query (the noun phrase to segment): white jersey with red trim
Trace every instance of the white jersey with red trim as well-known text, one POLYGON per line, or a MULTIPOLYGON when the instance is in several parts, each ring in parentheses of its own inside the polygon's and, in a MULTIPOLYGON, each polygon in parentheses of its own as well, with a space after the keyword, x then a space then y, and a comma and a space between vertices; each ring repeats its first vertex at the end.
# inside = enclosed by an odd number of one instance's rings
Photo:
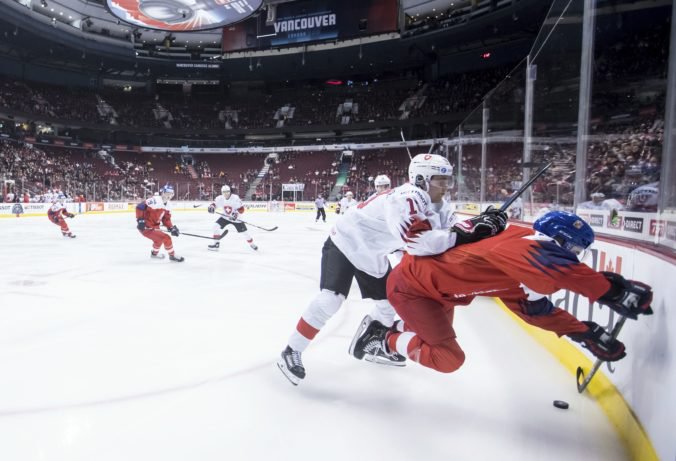
POLYGON ((233 219, 237 219, 238 215, 244 212, 243 204, 239 196, 235 194, 231 194, 229 198, 227 199, 222 195, 217 196, 212 205, 215 206, 216 210, 217 211, 224 214, 229 218, 233 219))
POLYGON ((358 205, 358 204, 357 200, 344 197, 339 201, 340 213, 341 215, 345 214, 348 210, 358 205))
POLYGON ((455 244, 455 234, 449 232, 449 228, 455 223, 456 219, 447 203, 432 204, 429 195, 419 188, 408 183, 381 193, 360 204, 340 219, 331 230, 330 237, 334 243, 356 268, 378 278, 383 277, 389 268, 387 255, 404 247, 410 254, 421 255, 431 255, 441 253, 455 244))

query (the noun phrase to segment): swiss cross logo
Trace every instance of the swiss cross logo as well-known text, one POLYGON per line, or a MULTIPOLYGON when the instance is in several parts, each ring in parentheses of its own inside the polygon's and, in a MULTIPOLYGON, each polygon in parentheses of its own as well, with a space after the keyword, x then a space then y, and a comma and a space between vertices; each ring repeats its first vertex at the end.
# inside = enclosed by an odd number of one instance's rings
POLYGON ((432 155, 430 154, 426 154, 424 158, 424 160, 430 160, 432 157, 432 155))
POLYGON ((231 206, 225 206, 224 209, 225 213, 229 215, 230 214, 231 214, 233 210, 231 206))

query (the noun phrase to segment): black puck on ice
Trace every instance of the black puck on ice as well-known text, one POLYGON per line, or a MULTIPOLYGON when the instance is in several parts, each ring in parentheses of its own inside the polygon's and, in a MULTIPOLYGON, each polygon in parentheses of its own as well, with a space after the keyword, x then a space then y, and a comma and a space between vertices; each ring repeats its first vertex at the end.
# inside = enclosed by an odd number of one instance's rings
POLYGON ((561 409, 567 409, 569 408, 569 404, 567 402, 560 400, 554 400, 553 403, 554 406, 561 409))

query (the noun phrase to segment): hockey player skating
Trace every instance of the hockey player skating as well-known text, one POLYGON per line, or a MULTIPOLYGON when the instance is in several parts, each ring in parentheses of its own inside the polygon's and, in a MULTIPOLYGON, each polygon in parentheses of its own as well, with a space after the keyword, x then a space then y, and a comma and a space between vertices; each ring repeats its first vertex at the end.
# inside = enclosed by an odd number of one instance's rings
POLYGON ((318 222, 320 217, 325 224, 326 220, 325 203, 325 199, 321 196, 323 195, 318 195, 315 201, 315 205, 317 209, 316 217, 315 222, 318 222))
MULTIPOLYGON (((421 154, 412 159, 409 168, 409 183, 377 195, 361 204, 337 222, 323 246, 320 279, 320 291, 301 316, 278 362, 278 367, 294 385, 306 376, 301 355, 323 326, 338 310, 348 296, 353 278, 357 281, 362 297, 375 300, 375 305, 370 315, 384 325, 393 326, 395 314, 386 296, 386 283, 390 268, 387 255, 402 248, 414 255, 427 255, 438 254, 458 244, 476 241, 499 233, 506 225, 506 214, 495 211, 456 224, 449 207, 443 200, 453 170, 447 159, 439 155, 421 154)), ((405 358, 397 354, 389 354, 382 350, 375 361, 402 366, 405 358)))
POLYGON ((552 211, 535 221, 532 229, 512 226, 494 238, 450 250, 436 256, 421 258, 406 256, 390 275, 387 286, 388 298, 401 318, 393 328, 388 328, 378 321, 365 317, 361 331, 354 337, 350 351, 358 359, 381 352, 402 354, 424 366, 446 373, 454 372, 464 363, 465 355, 457 340, 452 324, 455 307, 469 304, 477 296, 498 296, 512 312, 528 323, 580 343, 600 360, 615 361, 625 357, 625 346, 593 321, 580 321, 563 309, 555 307, 546 296, 562 289, 568 289, 612 309, 621 315, 635 319, 640 314, 651 314, 652 291, 650 287, 642 283, 623 279, 621 275, 609 272, 597 272, 578 260, 578 254, 585 251, 594 241, 594 233, 589 225, 572 213, 552 211))
POLYGON ((56 198, 49 209, 47 214, 50 221, 59 226, 64 237, 74 238, 76 237, 70 230, 68 225, 65 220, 66 217, 70 218, 74 218, 74 214, 67 211, 64 203, 65 199, 65 196, 61 194, 56 198))
MULTIPOLYGON (((253 250, 258 250, 257 245, 253 242, 253 238, 248 233, 246 224, 237 220, 239 215, 244 213, 245 209, 241 200, 237 194, 232 194, 229 186, 225 185, 221 189, 221 194, 209 206, 207 211, 212 214, 219 210, 219 214, 223 215, 213 224, 213 234, 214 238, 220 238, 222 230, 227 225, 233 225, 238 233, 242 234, 246 241, 253 250)), ((218 241, 208 246, 208 250, 218 251, 220 244, 218 241)))
POLYGON ((137 229, 145 237, 153 241, 151 253, 151 258, 160 259, 164 259, 164 254, 159 254, 159 250, 163 245, 169 256, 170 260, 176 262, 183 262, 184 258, 175 254, 171 237, 160 229, 160 225, 164 225, 168 229, 172 236, 179 236, 179 229, 172 222, 169 201, 174 195, 174 191, 172 187, 167 185, 161 189, 159 195, 154 196, 138 204, 136 208, 137 229))
POLYGON ((344 215, 350 208, 354 207, 359 203, 353 197, 353 193, 349 190, 345 195, 339 202, 336 208, 336 213, 339 214, 344 215))

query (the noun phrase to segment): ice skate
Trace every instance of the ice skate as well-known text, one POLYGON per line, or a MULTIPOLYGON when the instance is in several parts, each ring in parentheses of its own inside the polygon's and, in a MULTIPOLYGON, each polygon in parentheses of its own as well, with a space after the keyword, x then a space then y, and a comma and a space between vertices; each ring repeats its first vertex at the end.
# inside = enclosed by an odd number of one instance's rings
POLYGON ((349 353, 359 360, 364 359, 370 362, 384 365, 401 367, 405 365, 406 358, 398 353, 389 351, 386 342, 386 337, 389 329, 380 322, 374 320, 368 315, 363 319, 359 328, 355 334, 349 349, 349 353))
POLYGON ((300 381, 305 378, 305 370, 302 363, 301 352, 293 350, 290 346, 287 346, 285 350, 281 354, 281 358, 278 360, 277 365, 286 378, 294 385, 298 385, 300 381))
POLYGON ((163 254, 155 253, 151 251, 151 259, 164 259, 165 257, 165 255, 163 254))
POLYGON ((220 247, 220 242, 216 242, 210 245, 208 245, 208 249, 211 251, 218 251, 220 247))
POLYGON ((252 249, 257 251, 258 250, 258 246, 256 244, 252 243, 251 242, 250 246, 252 249))
POLYGON ((76 235, 75 235, 70 232, 66 232, 68 233, 63 233, 64 238, 65 237, 72 238, 76 238, 76 235))
POLYGON ((186 259, 183 257, 174 255, 170 255, 169 258, 170 261, 177 262, 182 262, 186 259))

